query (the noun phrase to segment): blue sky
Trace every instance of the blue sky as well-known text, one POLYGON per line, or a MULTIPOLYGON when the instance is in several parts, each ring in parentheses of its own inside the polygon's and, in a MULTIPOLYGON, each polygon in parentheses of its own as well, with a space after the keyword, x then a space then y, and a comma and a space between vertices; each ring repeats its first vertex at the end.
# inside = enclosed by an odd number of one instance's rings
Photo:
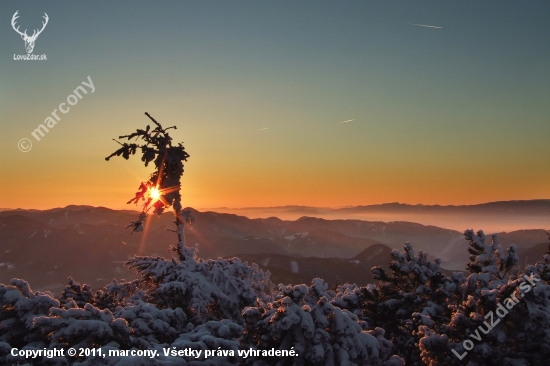
POLYGON ((176 139, 184 141, 191 156, 186 170, 184 198, 195 207, 301 204, 331 206, 392 202, 457 204, 506 199, 548 198, 550 191, 548 184, 550 116, 550 57, 548 44, 550 5, 547 1, 458 1, 173 1, 3 2, 0 32, 0 186, 0 207, 50 207, 72 203, 121 206, 149 172, 136 161, 107 163, 102 159, 117 147, 111 139, 146 125, 145 110, 167 125, 178 124, 176 139), (82 99, 28 154, 17 150, 17 142, 28 135, 89 75, 98 90, 82 99), (25 54, 24 44, 9 23, 18 9, 21 29, 39 27, 45 11, 51 20, 37 40, 34 54, 47 54, 48 61, 13 61, 13 54, 25 54), (428 28, 411 24, 435 25, 442 28, 428 28))

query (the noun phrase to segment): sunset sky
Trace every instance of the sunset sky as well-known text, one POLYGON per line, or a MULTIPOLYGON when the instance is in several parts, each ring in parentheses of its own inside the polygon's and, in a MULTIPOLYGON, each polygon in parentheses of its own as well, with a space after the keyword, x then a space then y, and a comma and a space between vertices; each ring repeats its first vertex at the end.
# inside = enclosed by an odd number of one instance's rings
POLYGON ((546 1, 208 1, 2 2, 0 19, 0 208, 49 208, 77 204, 123 208, 153 169, 143 167, 140 158, 104 160, 119 147, 112 139, 148 125, 147 111, 165 126, 178 126, 172 134, 176 142, 182 141, 191 157, 186 165, 182 191, 184 205, 199 208, 291 205, 341 206, 399 202, 415 204, 469 204, 503 200, 550 198, 550 2, 546 1), (79 100, 39 142, 30 135, 89 75, 96 89, 79 100), (20 30, 40 28, 45 11, 50 21, 37 39, 33 54, 47 54, 47 61, 14 61, 14 55, 26 55, 23 39, 11 28, 11 18, 18 9, 20 30), (26 137, 34 144, 29 152, 20 152, 17 142, 26 137))

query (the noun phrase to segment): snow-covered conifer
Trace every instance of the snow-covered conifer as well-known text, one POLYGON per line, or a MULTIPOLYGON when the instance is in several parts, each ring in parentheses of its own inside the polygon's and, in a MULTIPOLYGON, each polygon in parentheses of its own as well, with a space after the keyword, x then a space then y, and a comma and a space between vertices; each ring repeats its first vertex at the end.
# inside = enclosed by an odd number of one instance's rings
POLYGON ((541 280, 536 269, 544 269, 544 263, 512 271, 519 259, 515 253, 515 246, 511 246, 505 255, 494 235, 492 245, 485 243, 485 235, 480 231, 475 235, 469 229, 464 235, 470 242, 471 261, 467 267, 472 273, 467 277, 456 273, 446 281, 445 287, 448 292, 449 299, 445 318, 451 319, 443 322, 436 318, 436 324, 419 326, 418 334, 421 338, 419 343, 423 364, 434 366, 451 365, 544 365, 550 354, 550 288, 547 281, 541 280))
POLYGON ((131 303, 135 300, 141 299, 145 294, 140 287, 141 282, 138 280, 127 282, 118 282, 115 278, 112 283, 107 285, 102 289, 98 290, 94 295, 92 304, 101 309, 107 309, 114 311, 117 307, 124 306, 129 303, 131 303))
POLYGON ((171 309, 159 309, 154 305, 138 299, 135 303, 126 305, 125 307, 118 307, 114 313, 115 318, 122 318, 126 320, 130 327, 130 340, 133 345, 140 348, 150 348, 150 344, 170 344, 182 333, 186 331, 187 318, 181 308, 171 309))
MULTIPOLYGON (((384 336, 384 329, 378 328, 369 331, 367 324, 349 311, 332 305, 327 297, 321 296, 314 305, 306 304, 305 297, 316 298, 311 294, 319 294, 327 289, 320 281, 314 281, 310 288, 304 285, 290 286, 280 286, 280 294, 277 300, 260 306, 247 308, 242 314, 247 324, 240 342, 259 350, 265 350, 273 348, 287 351, 294 350, 298 355, 301 364, 314 365, 382 365, 386 362, 390 365, 403 365, 402 360, 391 355, 392 345, 384 336)), ((247 358, 246 362, 252 364, 259 361, 276 363, 281 365, 293 363, 294 357, 282 357, 274 361, 265 355, 247 358)))
POLYGON ((0 283, 0 342, 6 342, 12 347, 21 348, 29 344, 42 343, 45 339, 41 333, 36 331, 33 326, 35 317, 47 315, 51 309, 58 309, 59 305, 59 301, 53 298, 52 294, 47 292, 33 292, 26 281, 18 279, 12 279, 9 286, 0 283))
POLYGON ((126 320, 121 318, 115 318, 109 309, 101 310, 88 303, 82 308, 76 307, 73 301, 74 306, 67 309, 55 308, 51 308, 48 315, 40 316, 34 318, 34 327, 47 337, 51 346, 62 348, 72 347, 75 348, 95 348, 100 347, 112 342, 115 342, 122 347, 128 347, 130 343, 129 335, 130 329, 126 320))
POLYGON ((134 257, 128 261, 129 267, 134 269, 141 275, 144 283, 151 288, 148 292, 148 300, 161 308, 181 308, 189 319, 197 323, 203 323, 209 320, 231 319, 239 321, 241 312, 245 307, 258 305, 258 301, 265 301, 269 299, 267 294, 271 289, 269 274, 264 272, 256 265, 249 265, 236 258, 229 259, 203 260, 199 259, 194 255, 187 255, 183 260, 167 259, 160 257, 134 257))
POLYGON ((338 300, 333 300, 333 304, 344 302, 343 306, 354 306, 349 309, 356 312, 360 309, 362 318, 372 327, 379 327, 385 329, 387 338, 392 341, 396 352, 409 364, 414 364, 420 362, 420 352, 417 345, 418 339, 416 332, 418 325, 431 324, 431 317, 438 317, 442 315, 446 296, 443 286, 445 277, 442 273, 439 259, 429 261, 427 254, 421 251, 416 256, 411 243, 407 242, 404 247, 404 252, 393 250, 391 254, 393 260, 387 265, 392 273, 388 274, 382 267, 372 267, 372 276, 380 282, 375 285, 370 285, 337 295, 338 300))
POLYGON ((59 297, 60 304, 65 305, 68 301, 73 300, 79 307, 83 307, 87 303, 93 302, 94 296, 90 286, 85 284, 81 285, 77 282, 71 277, 69 277, 67 286, 63 289, 59 297))
POLYGON ((499 279, 503 279, 519 261, 517 254, 517 246, 511 245, 506 252, 503 249, 499 244, 497 235, 493 233, 491 244, 486 243, 486 236, 481 230, 474 234, 473 230, 466 230, 464 234, 470 245, 468 249, 470 253, 470 261, 467 265, 468 270, 473 273, 489 273, 499 279))

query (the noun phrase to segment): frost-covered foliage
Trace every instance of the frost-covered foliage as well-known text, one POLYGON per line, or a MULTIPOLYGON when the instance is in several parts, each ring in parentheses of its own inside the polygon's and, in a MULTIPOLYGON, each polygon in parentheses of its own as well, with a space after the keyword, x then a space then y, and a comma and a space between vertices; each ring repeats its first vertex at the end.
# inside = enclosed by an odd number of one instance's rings
POLYGON ((87 303, 93 302, 94 296, 90 286, 88 285, 81 285, 77 282, 71 277, 68 278, 68 283, 64 290, 63 289, 59 298, 61 305, 64 305, 68 302, 72 300, 76 303, 77 306, 82 307, 87 303))
POLYGON ((529 293, 521 293, 522 283, 527 279, 510 280, 506 285, 494 290, 483 290, 479 297, 472 295, 453 309, 450 320, 435 327, 419 326, 420 346, 424 363, 430 365, 463 365, 469 362, 473 365, 505 365, 510 364, 545 365, 550 356, 550 339, 549 335, 550 317, 549 305, 550 289, 547 283, 538 282, 536 287, 529 293))
POLYGON ((97 291, 96 292, 93 299, 93 304, 97 307, 104 309, 109 309, 113 311, 119 307, 135 300, 140 299, 145 295, 143 291, 141 291, 141 281, 137 280, 129 282, 123 282, 119 283, 116 279, 112 283, 97 291))
POLYGON ((434 319, 434 325, 426 324, 418 327, 419 345, 423 363, 431 366, 448 365, 546 365, 550 355, 550 288, 547 281, 539 276, 546 271, 549 255, 544 256, 544 260, 526 268, 512 268, 519 262, 513 245, 505 253, 498 244, 498 238, 493 236, 492 245, 486 244, 483 232, 479 232, 474 236, 472 230, 467 230, 465 235, 470 244, 471 262, 467 265, 471 273, 467 278, 461 273, 454 273, 451 277, 446 279, 445 290, 448 296, 446 311, 441 319, 434 319))
POLYGON ((74 301, 70 301, 65 304, 66 309, 56 308, 51 308, 48 316, 35 317, 34 322, 34 327, 47 337, 51 346, 58 348, 64 348, 68 347, 79 348, 96 348, 114 342, 125 348, 129 345, 129 337, 130 329, 126 320, 119 318, 115 318, 110 310, 106 309, 101 310, 90 304, 85 304, 83 308, 79 308, 74 301))
MULTIPOLYGON (((537 262, 533 265, 529 265, 525 270, 526 274, 530 275, 534 275, 536 274, 540 276, 546 283, 550 282, 550 244, 548 250, 541 260, 537 262)), ((550 231, 546 232, 548 233, 550 239, 550 231)))
POLYGON ((211 320, 230 319, 239 321, 243 309, 248 306, 254 306, 269 299, 267 293, 271 292, 271 284, 269 278, 269 273, 262 272, 256 264, 251 266, 242 262, 238 258, 210 260, 202 260, 198 258, 194 255, 186 255, 184 259, 179 261, 175 259, 170 260, 160 257, 136 257, 128 261, 129 267, 135 269, 142 277, 144 282, 150 289, 147 294, 147 300, 161 308, 182 308, 189 319, 198 324, 211 320))
POLYGON ((445 276, 437 259, 429 261, 426 253, 416 253, 410 243, 406 243, 403 252, 393 250, 388 268, 372 267, 372 273, 378 283, 365 285, 343 284, 330 291, 322 279, 314 279, 310 285, 280 285, 274 290, 267 273, 238 259, 203 260, 196 257, 196 248, 185 248, 184 258, 136 257, 126 263, 141 275, 141 279, 130 282, 114 282, 95 292, 71 279, 58 298, 47 292, 33 292, 25 281, 14 279, 9 286, 0 285, 0 364, 13 365, 24 363, 25 359, 10 354, 11 348, 32 349, 80 347, 101 348, 104 352, 122 350, 145 350, 157 353, 154 358, 114 355, 108 356, 37 358, 39 365, 288 365, 457 365, 481 366, 486 365, 546 365, 550 355, 550 252, 533 265, 520 269, 515 247, 502 250, 495 235, 489 245, 483 233, 467 230, 464 235, 470 246, 469 274, 455 273, 445 276), (293 351, 292 356, 273 357, 260 351, 272 349, 293 351), (196 354, 177 354, 192 349, 196 354), (206 351, 219 353, 207 356, 206 351))
POLYGON ((5 342, 9 344, 13 347, 21 348, 27 345, 44 340, 40 332, 34 328, 34 318, 47 315, 51 309, 57 309, 60 304, 58 300, 54 299, 52 294, 47 292, 38 292, 34 293, 27 282, 19 279, 13 279, 10 286, 0 284, 0 342, 5 342))
POLYGON ((379 327, 385 329, 385 337, 393 343, 395 352, 406 361, 406 365, 543 365, 550 356, 550 291, 548 287, 548 278, 550 266, 550 253, 534 265, 520 268, 515 245, 503 251, 496 235, 492 236, 491 244, 486 243, 485 236, 481 230, 476 234, 468 229, 464 234, 470 245, 469 276, 459 272, 446 277, 442 272, 439 259, 428 261, 426 254, 421 252, 416 255, 410 243, 406 243, 404 252, 392 251, 392 260, 389 264, 390 274, 380 267, 372 267, 373 277, 380 282, 362 287, 348 284, 338 286, 336 293, 329 303, 352 312, 369 325, 369 329, 379 327), (463 341, 470 339, 473 343, 471 349, 464 349, 463 341), (505 314, 501 320, 498 314, 505 314))
MULTIPOLYGON (((238 337, 242 334, 242 326, 227 319, 219 321, 210 321, 200 325, 188 332, 182 334, 172 344, 173 349, 177 350, 192 349, 198 351, 202 351, 199 361, 205 361, 204 355, 206 350, 220 350, 223 355, 215 358, 215 361, 211 361, 213 365, 223 364, 228 365, 239 363, 238 351, 239 347, 238 337)), ((187 360, 192 361, 197 359, 188 356, 187 360)))
POLYGON ((424 324, 433 324, 432 318, 439 317, 443 311, 442 304, 445 300, 445 295, 442 289, 445 278, 441 271, 439 259, 429 261, 426 254, 421 251, 415 256, 412 244, 407 241, 404 252, 393 250, 391 254, 392 260, 388 266, 392 273, 388 274, 382 267, 373 267, 371 271, 375 279, 379 280, 378 284, 361 287, 347 285, 339 286, 337 294, 332 304, 351 311, 371 326, 385 329, 385 337, 393 342, 395 352, 399 354, 408 364, 420 363, 420 352, 417 345, 418 341, 415 333, 418 326, 424 324))
MULTIPOLYGON (((401 364, 396 357, 390 360, 392 345, 384 336, 384 330, 380 328, 369 330, 368 324, 349 311, 330 304, 334 293, 325 295, 328 286, 316 278, 310 288, 304 285, 290 286, 280 286, 280 293, 277 300, 260 306, 247 308, 243 313, 246 323, 246 328, 241 339, 242 344, 250 345, 259 350, 268 349, 294 350, 299 356, 300 364, 313 365, 383 365, 385 360, 394 365, 401 364)), ((280 357, 276 364, 281 365, 293 363, 293 357, 280 357)), ((246 362, 252 364, 260 360, 268 361, 268 357, 249 357, 246 362)))
POLYGON ((483 231, 478 231, 475 236, 473 230, 466 230, 464 234, 470 245, 469 250, 470 254, 470 261, 467 265, 468 270, 473 273, 488 273, 499 279, 503 279, 518 262, 517 249, 515 245, 510 246, 506 252, 503 249, 498 243, 498 238, 496 234, 492 236, 492 244, 486 244, 486 237, 483 231))
POLYGON ((129 304, 124 307, 118 307, 115 312, 114 316, 125 319, 128 323, 130 327, 130 343, 138 347, 147 348, 151 344, 169 344, 175 340, 180 334, 186 332, 187 318, 181 308, 171 309, 160 309, 154 305, 138 299, 135 304, 129 304))
POLYGON ((154 359, 148 360, 141 357, 127 357, 117 356, 107 357, 91 356, 86 359, 67 356, 49 359, 40 357, 34 361, 47 365, 90 365, 105 364, 114 365, 155 364, 192 365, 198 362, 202 364, 238 364, 239 339, 243 330, 241 312, 247 306, 255 306, 269 301, 270 297, 265 292, 272 292, 269 274, 260 270, 257 265, 248 265, 237 258, 204 261, 193 256, 188 256, 182 262, 175 258, 171 260, 155 257, 138 257, 129 261, 130 267, 136 268, 143 276, 142 280, 125 283, 114 282, 93 294, 88 285, 81 285, 69 277, 66 287, 57 300, 51 293, 33 292, 25 281, 14 279, 11 286, 0 285, 0 364, 17 364, 25 361, 23 357, 9 355, 11 348, 26 349, 36 349, 101 348, 106 353, 110 350, 156 350, 158 354, 154 359), (202 356, 163 355, 166 348, 175 352, 187 349, 202 350, 202 356), (205 350, 219 350, 224 355, 205 358, 205 350))

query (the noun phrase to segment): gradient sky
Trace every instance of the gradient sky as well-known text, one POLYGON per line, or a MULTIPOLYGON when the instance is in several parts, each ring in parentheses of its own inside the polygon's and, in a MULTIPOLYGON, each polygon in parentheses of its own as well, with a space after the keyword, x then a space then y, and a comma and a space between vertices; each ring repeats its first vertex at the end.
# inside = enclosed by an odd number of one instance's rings
POLYGON ((2 2, 0 24, 0 207, 46 208, 77 204, 122 208, 152 170, 141 166, 140 158, 103 160, 119 146, 112 139, 147 125, 146 110, 166 126, 177 125, 173 138, 184 143, 190 155, 183 181, 184 205, 200 208, 287 205, 341 206, 393 202, 436 204, 469 204, 500 200, 550 198, 550 20, 550 1, 200 1, 94 1, 2 2), (81 99, 41 141, 35 141, 31 133, 89 75, 97 90, 81 99), (47 54, 47 61, 13 61, 14 54, 25 54, 24 43, 9 23, 18 9, 20 29, 40 27, 44 11, 49 15, 49 24, 37 39, 34 54, 47 54), (32 150, 23 154, 16 145, 21 138, 31 138, 32 150))

